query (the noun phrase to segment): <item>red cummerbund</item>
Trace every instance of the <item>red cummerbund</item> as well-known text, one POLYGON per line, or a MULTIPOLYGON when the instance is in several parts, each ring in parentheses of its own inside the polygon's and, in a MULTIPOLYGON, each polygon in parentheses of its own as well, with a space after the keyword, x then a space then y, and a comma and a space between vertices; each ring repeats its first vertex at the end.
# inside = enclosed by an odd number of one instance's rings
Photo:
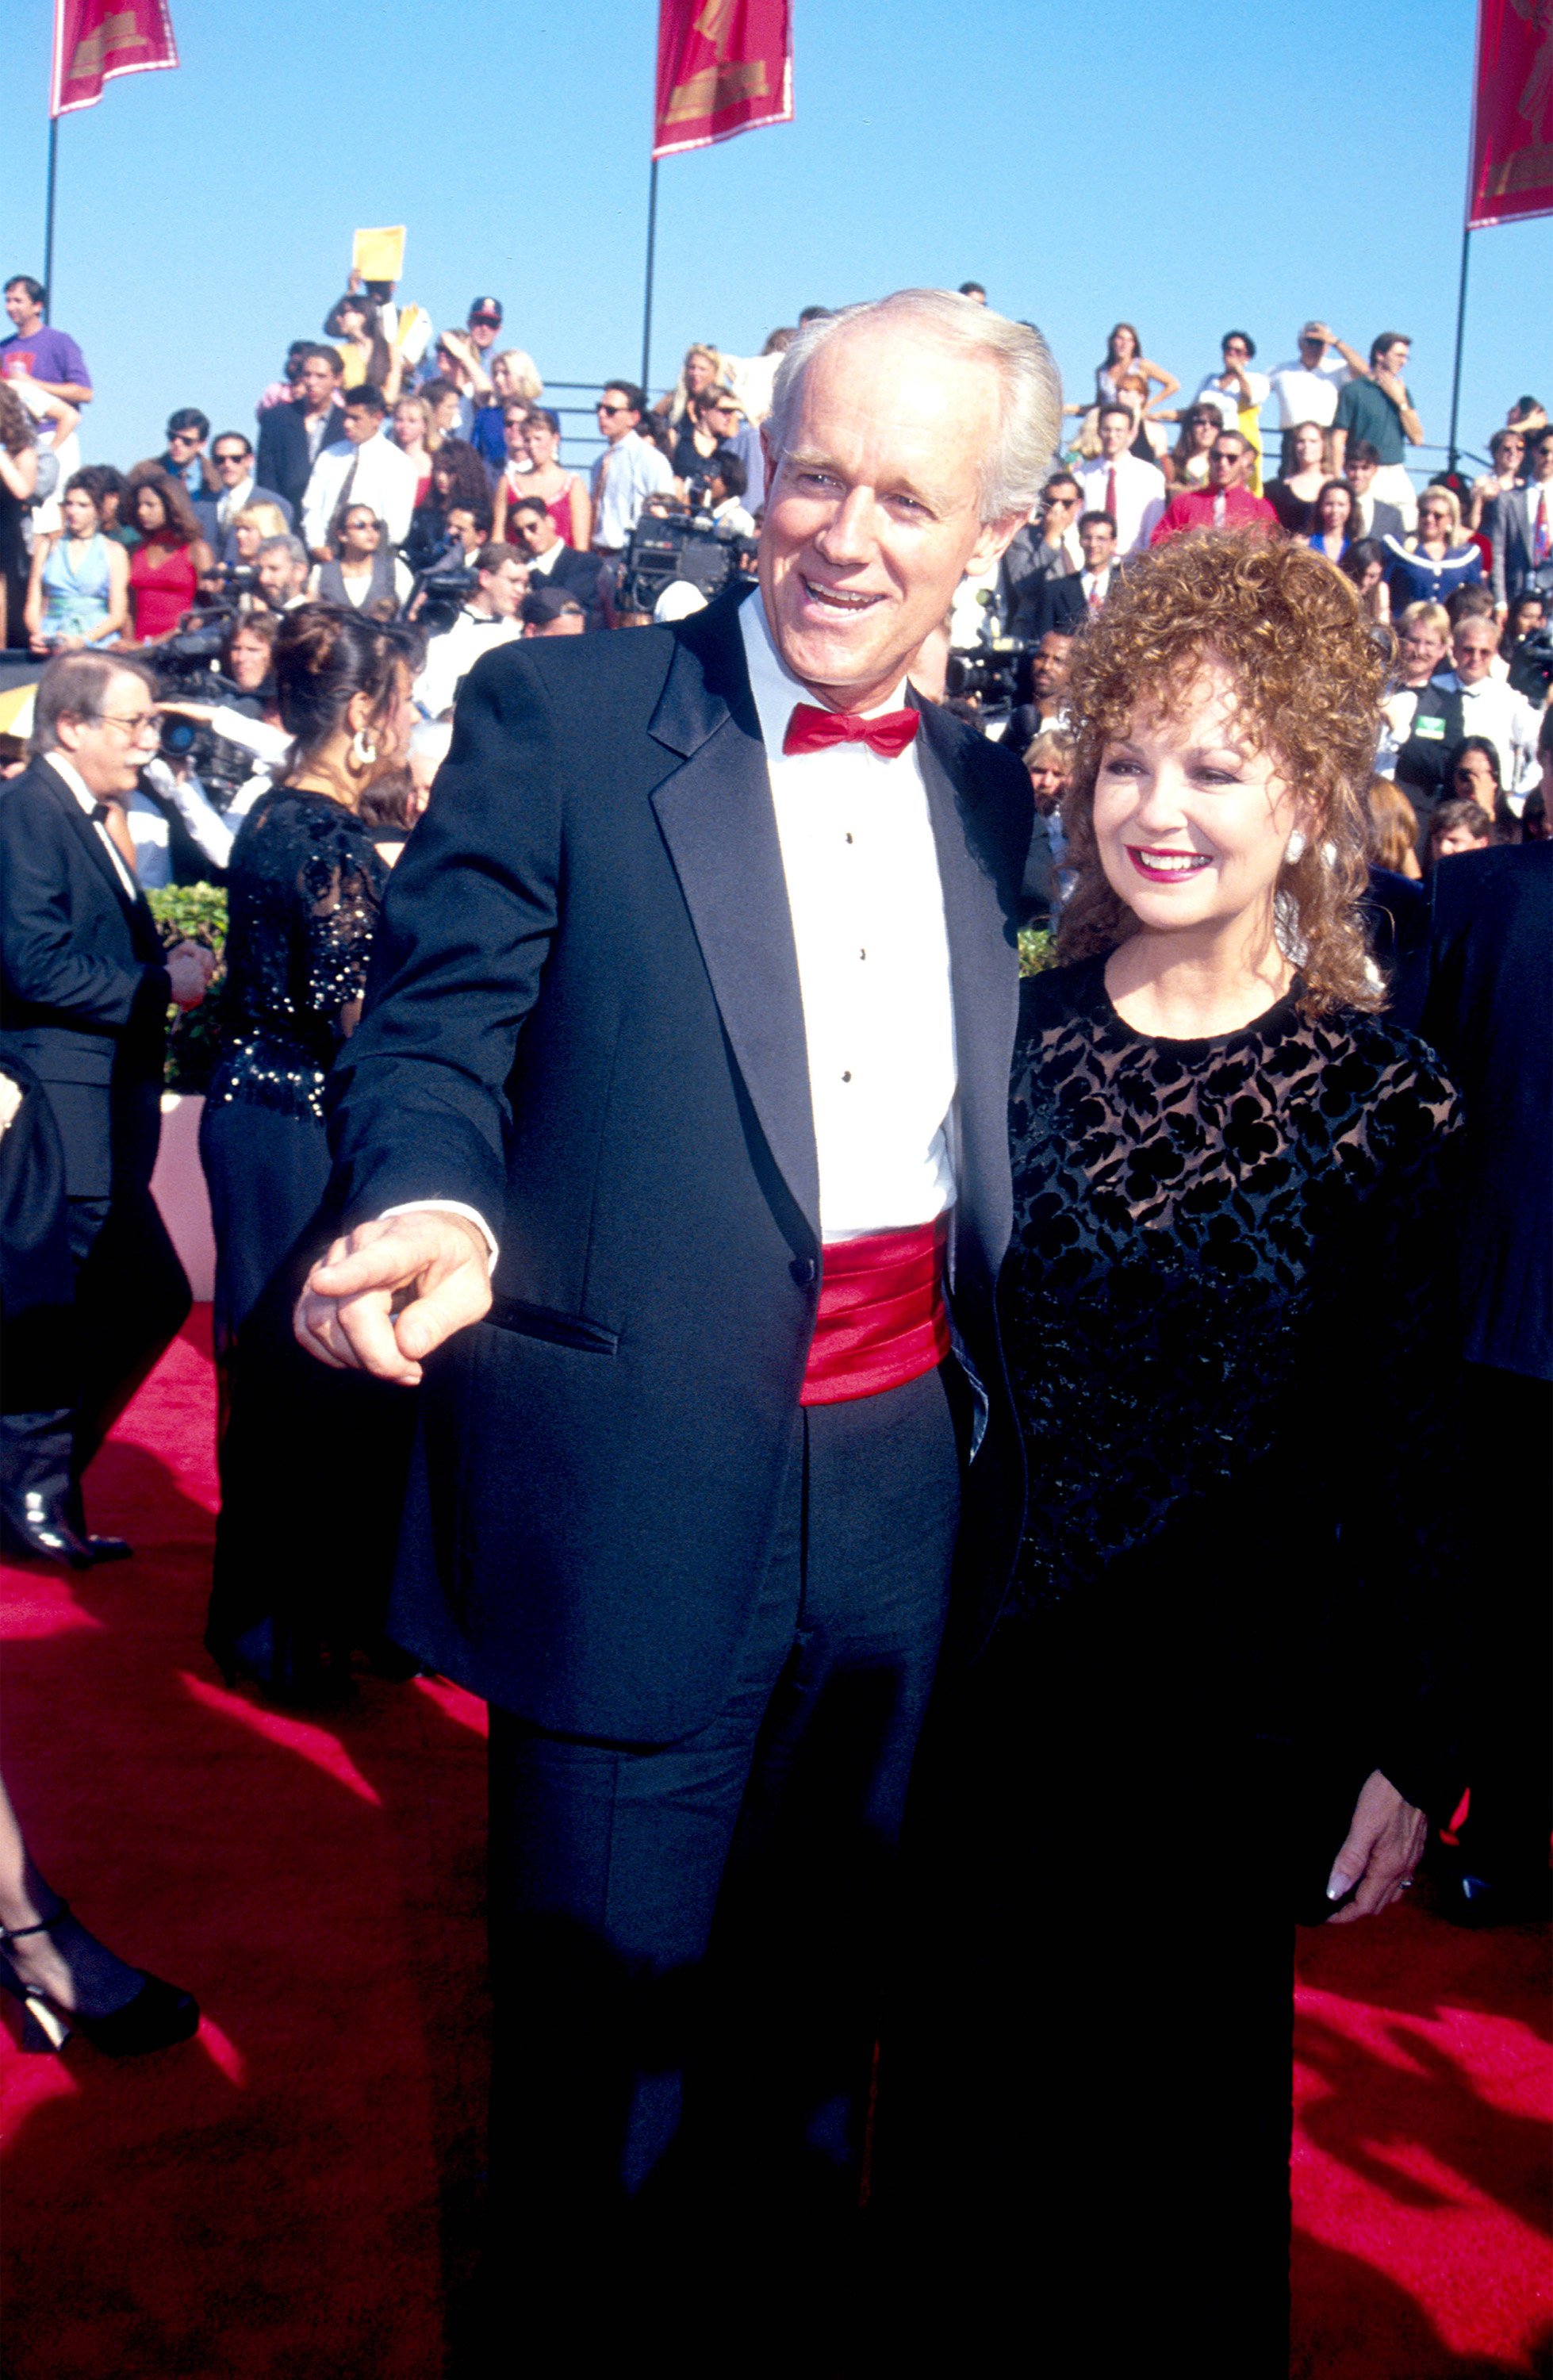
POLYGON ((818 1319, 799 1402, 806 1406, 866 1398, 905 1384, 938 1366, 950 1351, 950 1339, 940 1283, 945 1224, 943 1217, 921 1226, 827 1245, 823 1252, 822 1285, 818 1319))

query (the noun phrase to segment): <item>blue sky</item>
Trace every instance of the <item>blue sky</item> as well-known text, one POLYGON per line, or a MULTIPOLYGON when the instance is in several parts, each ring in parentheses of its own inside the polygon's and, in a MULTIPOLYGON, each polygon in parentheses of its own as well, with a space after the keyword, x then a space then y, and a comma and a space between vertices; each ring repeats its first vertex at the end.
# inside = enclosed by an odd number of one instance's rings
MULTIPOLYGON (((1392 326, 1413 334, 1413 388, 1430 439, 1446 437, 1468 123, 1474 0, 1303 0, 1295 10, 1247 10, 1240 0, 1091 0, 1082 11, 1049 0, 795 0, 796 121, 664 163, 661 176, 654 377, 662 385, 693 336, 746 354, 807 302, 840 303, 907 284, 983 280, 996 306, 1043 326, 1072 392, 1086 392, 1112 320, 1135 320, 1150 353, 1193 388, 1231 323, 1252 332, 1262 366, 1284 360, 1304 316, 1323 313, 1356 346, 1392 326)), ((401 0, 171 0, 183 67, 112 84, 100 105, 61 124, 55 320, 82 341, 101 392, 82 429, 86 454, 127 463, 157 448, 167 411, 198 402, 218 427, 246 425, 290 337, 315 334, 344 281, 355 225, 405 221, 409 230, 405 290, 445 323, 486 290, 504 299, 510 339, 529 348, 552 381, 635 371, 638 359, 655 0, 471 0, 435 10, 401 0)), ((1553 396, 1553 219, 1474 234, 1462 419, 1464 443, 1478 448, 1521 391, 1553 396)), ((0 180, 0 270, 42 272, 50 0, 6 0, 7 128, 0 180)))

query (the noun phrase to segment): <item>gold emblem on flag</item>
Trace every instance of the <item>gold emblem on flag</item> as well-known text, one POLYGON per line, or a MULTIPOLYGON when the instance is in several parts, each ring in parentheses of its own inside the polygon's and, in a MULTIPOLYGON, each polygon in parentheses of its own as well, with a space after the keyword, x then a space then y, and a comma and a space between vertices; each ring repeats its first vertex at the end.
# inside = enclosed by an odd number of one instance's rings
POLYGON ((133 8, 106 15, 98 25, 77 43, 67 72, 67 80, 92 78, 102 73, 109 55, 150 45, 148 37, 141 32, 133 8))

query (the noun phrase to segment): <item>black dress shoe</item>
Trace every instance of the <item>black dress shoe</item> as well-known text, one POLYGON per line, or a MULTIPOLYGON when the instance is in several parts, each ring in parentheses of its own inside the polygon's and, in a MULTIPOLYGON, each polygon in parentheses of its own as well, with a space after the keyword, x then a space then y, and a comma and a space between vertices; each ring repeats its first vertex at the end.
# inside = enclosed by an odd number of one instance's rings
POLYGON ((127 1540, 119 1537, 89 1533, 85 1540, 93 1562, 115 1561, 132 1558, 134 1549, 127 1540))
POLYGON ((75 1528, 64 1509, 64 1498, 30 1488, 0 1507, 0 1549, 10 1554, 30 1555, 66 1563, 77 1569, 91 1567, 99 1557, 93 1549, 94 1541, 75 1528))

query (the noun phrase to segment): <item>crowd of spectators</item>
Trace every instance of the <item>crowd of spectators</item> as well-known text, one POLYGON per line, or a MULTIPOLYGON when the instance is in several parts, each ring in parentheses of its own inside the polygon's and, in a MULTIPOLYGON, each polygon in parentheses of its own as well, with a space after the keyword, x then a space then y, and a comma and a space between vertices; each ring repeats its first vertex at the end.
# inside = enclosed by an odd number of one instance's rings
MULTIPOLYGON (((242 756, 185 795, 183 826, 200 816, 192 851, 149 793, 139 827, 148 868, 215 867, 205 811, 237 821, 271 779, 279 720, 258 655, 283 614, 310 601, 417 627, 422 646, 414 695, 422 720, 445 721, 472 661, 508 638, 596 633, 683 615, 750 560, 766 484, 760 431, 788 328, 745 358, 701 339, 688 346, 672 388, 654 397, 625 377, 600 390, 590 467, 578 469, 531 354, 505 341, 501 300, 476 297, 462 328, 439 332, 388 285, 350 285, 257 399, 254 428, 220 431, 193 405, 170 415, 160 452, 126 468, 80 462, 79 426, 93 383, 76 340, 47 322, 41 285, 21 273, 5 285, 12 334, 0 344, 0 616, 6 642, 42 656, 81 646, 144 650, 174 674, 173 694, 220 710, 242 756), (698 533, 698 567, 659 558, 655 578, 630 568, 634 539, 659 521, 698 533)), ((963 588, 946 628, 949 698, 989 734, 1031 736, 1031 776, 1058 843, 1057 799, 1046 783, 1062 747, 1062 717, 1047 700, 1053 665, 1140 551, 1184 531, 1252 524, 1308 543, 1348 577, 1395 661, 1377 761, 1377 784, 1401 787, 1414 819, 1408 866, 1424 867, 1476 822, 1438 828, 1435 811, 1476 803, 1490 842, 1544 833, 1536 744, 1550 677, 1547 609, 1553 598, 1553 429, 1533 397, 1511 406, 1477 475, 1444 469, 1416 487, 1425 430, 1407 383, 1410 339, 1383 330, 1362 350, 1314 317, 1300 327, 1291 359, 1264 373, 1250 333, 1233 328, 1195 386, 1148 357, 1132 322, 1113 326, 1089 396, 1065 406, 1073 434, 1030 520, 995 568, 963 588), (1493 757, 1492 771, 1468 765, 1479 745, 1493 757)), ((195 771, 188 757, 164 772, 182 795, 195 771)))

